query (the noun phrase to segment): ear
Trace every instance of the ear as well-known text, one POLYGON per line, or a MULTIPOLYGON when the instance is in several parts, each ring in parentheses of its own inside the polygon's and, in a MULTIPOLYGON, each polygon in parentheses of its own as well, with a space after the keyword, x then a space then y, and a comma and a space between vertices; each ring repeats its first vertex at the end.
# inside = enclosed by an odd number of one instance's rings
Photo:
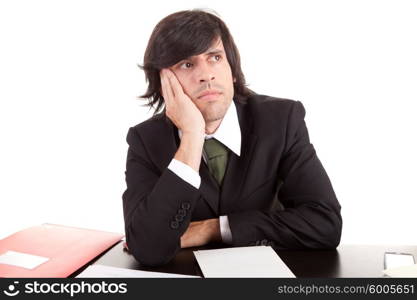
POLYGON ((236 82, 236 78, 234 76, 233 81, 235 84, 236 82))

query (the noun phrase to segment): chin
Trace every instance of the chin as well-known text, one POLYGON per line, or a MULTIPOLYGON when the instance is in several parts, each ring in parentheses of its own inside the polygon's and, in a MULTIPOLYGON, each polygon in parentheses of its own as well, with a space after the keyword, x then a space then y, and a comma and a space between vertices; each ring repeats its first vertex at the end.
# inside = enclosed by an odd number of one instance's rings
POLYGON ((225 116, 228 106, 226 103, 219 103, 211 102, 213 103, 208 103, 206 108, 204 109, 206 110, 201 111, 204 118, 206 122, 211 122, 215 121, 220 120, 225 116))
POLYGON ((215 121, 220 120, 224 117, 225 113, 226 112, 220 112, 216 111, 218 112, 212 112, 204 113, 203 116, 206 122, 211 122, 215 121))

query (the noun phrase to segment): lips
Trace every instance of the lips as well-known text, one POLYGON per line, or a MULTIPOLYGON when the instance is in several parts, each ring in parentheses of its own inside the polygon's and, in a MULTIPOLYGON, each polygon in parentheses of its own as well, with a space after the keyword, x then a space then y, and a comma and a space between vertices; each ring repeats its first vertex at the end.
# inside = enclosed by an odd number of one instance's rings
POLYGON ((198 96, 198 100, 199 99, 205 100, 204 99, 208 100, 216 98, 221 94, 221 92, 216 90, 206 90, 198 96))

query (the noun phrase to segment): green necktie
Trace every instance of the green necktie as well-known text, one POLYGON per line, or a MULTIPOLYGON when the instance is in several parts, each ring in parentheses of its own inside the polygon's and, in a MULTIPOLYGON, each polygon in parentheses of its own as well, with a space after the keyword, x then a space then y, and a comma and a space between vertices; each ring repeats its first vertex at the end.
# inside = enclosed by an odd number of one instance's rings
POLYGON ((206 155, 208 167, 211 173, 215 178, 219 185, 221 185, 223 180, 227 164, 228 154, 228 149, 222 143, 212 137, 211 139, 206 139, 204 143, 204 150, 206 155))

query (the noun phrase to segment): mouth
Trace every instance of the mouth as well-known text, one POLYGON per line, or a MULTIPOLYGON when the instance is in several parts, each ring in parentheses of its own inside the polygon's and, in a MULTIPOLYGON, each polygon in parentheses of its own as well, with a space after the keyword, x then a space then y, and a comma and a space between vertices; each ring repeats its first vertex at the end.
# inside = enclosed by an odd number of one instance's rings
POLYGON ((206 90, 198 96, 198 99, 203 100, 216 100, 222 93, 220 91, 216 90, 206 90))

